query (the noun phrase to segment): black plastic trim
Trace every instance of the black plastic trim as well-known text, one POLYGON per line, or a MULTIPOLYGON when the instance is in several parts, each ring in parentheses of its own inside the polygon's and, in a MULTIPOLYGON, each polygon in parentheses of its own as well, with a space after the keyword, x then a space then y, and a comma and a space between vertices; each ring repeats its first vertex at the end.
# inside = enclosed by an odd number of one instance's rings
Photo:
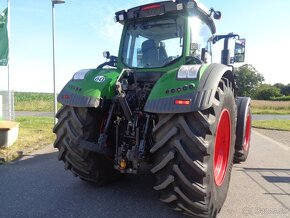
POLYGON ((190 94, 180 95, 182 96, 164 98, 155 100, 151 100, 147 101, 144 109, 146 112, 157 113, 178 113, 176 112, 182 113, 189 112, 191 111, 190 106, 192 105, 175 105, 175 100, 180 99, 192 99, 192 93, 188 93, 190 94))
POLYGON ((58 102, 64 105, 66 105, 74 107, 92 107, 96 108, 99 107, 100 101, 100 100, 94 97, 82 96, 63 89, 58 96, 58 99, 57 97, 58 102))

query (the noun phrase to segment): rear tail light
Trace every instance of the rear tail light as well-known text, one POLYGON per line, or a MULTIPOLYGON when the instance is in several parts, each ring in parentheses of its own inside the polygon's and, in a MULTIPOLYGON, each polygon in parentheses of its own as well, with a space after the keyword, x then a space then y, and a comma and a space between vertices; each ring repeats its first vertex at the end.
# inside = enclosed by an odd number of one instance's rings
POLYGON ((191 101, 192 100, 175 100, 175 105, 190 105, 191 101))
POLYGON ((71 98, 70 97, 69 95, 68 95, 63 95, 62 98, 66 100, 71 98))
POLYGON ((154 9, 160 8, 162 6, 159 4, 152 4, 150 5, 149 5, 141 7, 141 11, 144 11, 154 9))

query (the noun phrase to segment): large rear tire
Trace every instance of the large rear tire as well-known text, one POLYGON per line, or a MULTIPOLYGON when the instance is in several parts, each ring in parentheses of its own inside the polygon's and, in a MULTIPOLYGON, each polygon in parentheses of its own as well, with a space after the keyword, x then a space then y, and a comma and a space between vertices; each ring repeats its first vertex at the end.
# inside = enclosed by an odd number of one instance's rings
POLYGON ((155 156, 154 165, 151 172, 156 175, 156 186, 153 188, 158 191, 160 196, 161 201, 166 203, 172 208, 185 214, 196 217, 216 217, 225 201, 229 187, 230 177, 233 161, 235 137, 236 107, 232 85, 226 78, 222 78, 216 93, 213 106, 207 110, 183 114, 159 114, 159 121, 153 131, 156 144, 151 149, 155 156))
POLYGON ((103 124, 104 118, 104 113, 99 110, 91 108, 78 108, 67 106, 63 106, 57 114, 58 122, 53 130, 57 137, 54 146, 59 149, 58 159, 64 161, 66 170, 70 170, 75 176, 79 176, 83 180, 94 183, 98 185, 103 185, 117 179, 119 174, 118 171, 114 170, 113 163, 113 159, 107 156, 86 150, 79 145, 79 139, 91 142, 96 142, 100 133, 100 130, 103 124))

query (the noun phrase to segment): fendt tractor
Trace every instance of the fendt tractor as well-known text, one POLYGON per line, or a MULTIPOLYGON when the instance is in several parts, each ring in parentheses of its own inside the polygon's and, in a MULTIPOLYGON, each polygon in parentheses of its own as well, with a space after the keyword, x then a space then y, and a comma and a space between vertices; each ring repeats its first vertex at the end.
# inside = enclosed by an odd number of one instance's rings
POLYGON ((227 195, 233 163, 246 161, 248 155, 251 131, 251 119, 250 98, 237 96, 237 88, 232 64, 245 61, 245 40, 236 34, 215 35, 216 31, 214 20, 221 18, 221 12, 212 9, 208 10, 196 0, 176 0, 148 4, 117 12, 114 19, 123 26, 118 58, 107 52, 102 53, 107 60, 95 69, 86 69, 76 72, 58 96, 58 100, 63 106, 57 113, 58 122, 54 128, 57 137, 54 145, 59 151, 59 159, 64 162, 65 168, 83 180, 101 185, 115 181, 124 174, 140 174, 152 173, 156 179, 156 184, 153 188, 159 193, 160 200, 176 211, 195 217, 216 217, 223 205, 227 195), (212 63, 212 47, 219 39, 223 46, 221 53, 221 63, 212 63), (230 41, 234 49, 230 49, 230 41))

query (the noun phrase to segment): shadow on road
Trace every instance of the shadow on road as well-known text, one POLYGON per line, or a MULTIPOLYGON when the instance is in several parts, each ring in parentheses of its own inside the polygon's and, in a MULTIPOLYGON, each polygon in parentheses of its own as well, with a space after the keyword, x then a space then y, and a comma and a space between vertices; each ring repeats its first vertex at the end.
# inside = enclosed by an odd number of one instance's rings
MULTIPOLYGON (((265 178, 268 182, 273 183, 285 183, 289 184, 290 182, 290 177, 285 177, 269 176, 264 176, 264 180, 265 178)), ((290 195, 289 193, 288 195, 290 195)))
POLYGON ((243 168, 239 171, 245 172, 244 173, 261 188, 265 191, 264 195, 269 195, 275 199, 283 208, 289 212, 290 212, 290 169, 270 168, 243 168), (283 198, 280 196, 284 196, 283 198))
MULTIPOLYGON (((270 183, 286 183, 290 184, 290 169, 286 169, 270 168, 242 168, 246 171, 253 171, 261 173, 259 174, 265 173, 269 173, 269 172, 273 174, 273 176, 261 176, 270 183), (285 174, 285 176, 281 176, 281 173, 285 174)), ((290 196, 290 193, 288 193, 289 194, 290 196)))

